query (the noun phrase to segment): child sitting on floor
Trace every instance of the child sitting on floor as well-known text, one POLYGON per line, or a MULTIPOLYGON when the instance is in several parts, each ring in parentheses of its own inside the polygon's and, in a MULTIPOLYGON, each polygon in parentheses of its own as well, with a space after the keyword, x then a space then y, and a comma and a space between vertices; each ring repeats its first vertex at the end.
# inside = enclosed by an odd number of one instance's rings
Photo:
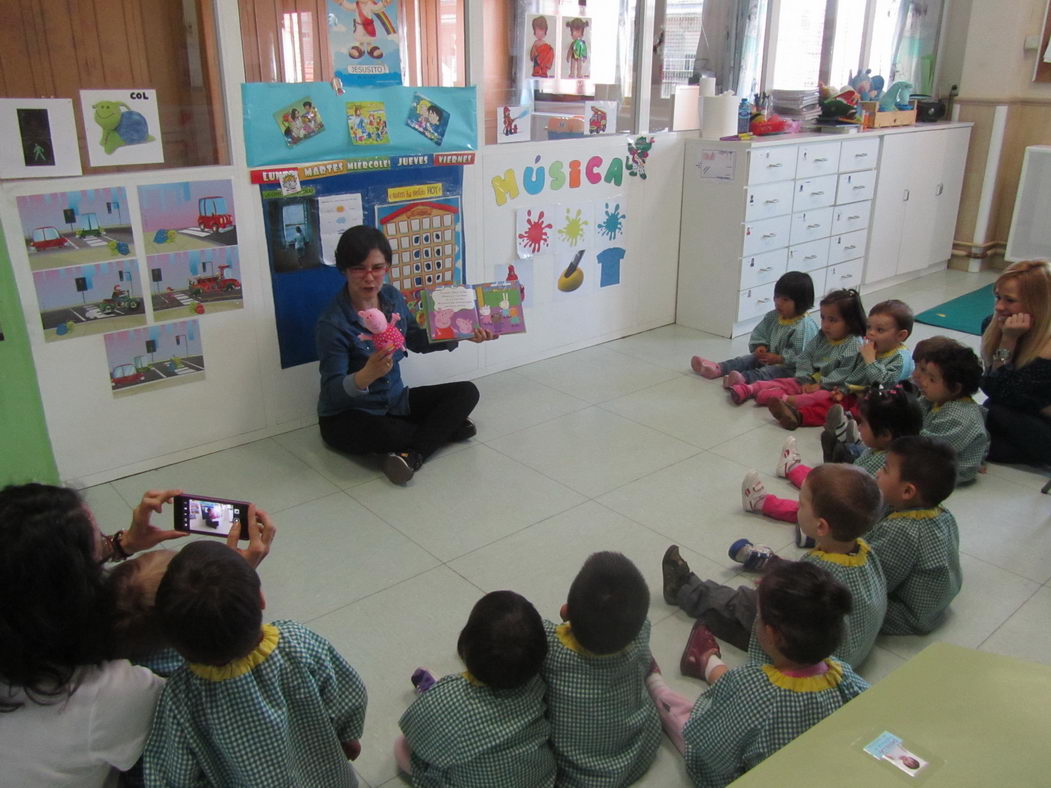
POLYGON ((186 663, 165 637, 155 610, 156 592, 168 566, 177 553, 172 550, 152 550, 117 565, 108 573, 107 582, 114 604, 113 639, 114 656, 125 658, 135 664, 146 667, 158 675, 167 678, 186 663))
POLYGON ((939 626, 949 605, 959 592, 962 584, 957 523, 952 514, 940 505, 954 490, 956 473, 955 452, 947 443, 927 437, 901 437, 890 445, 886 463, 876 477, 885 501, 893 509, 870 531, 869 542, 885 574, 888 594, 887 611, 881 630, 883 634, 927 634, 939 626))
POLYGON ((981 362, 973 350, 954 340, 947 340, 926 354, 918 375, 918 384, 923 396, 920 403, 924 411, 924 423, 921 434, 946 441, 956 452, 958 485, 973 482, 981 469, 989 446, 989 437, 985 426, 983 410, 972 398, 978 390, 983 371, 981 362))
POLYGON ((264 602, 257 573, 239 553, 216 541, 191 542, 172 559, 156 593, 156 610, 165 636, 188 663, 166 680, 143 757, 146 786, 199 784, 224 785, 298 785, 357 786, 357 778, 347 759, 358 756, 367 700, 365 688, 357 674, 326 640, 295 622, 283 621, 262 625, 264 602))
POLYGON ((843 638, 845 615, 851 610, 851 595, 847 589, 819 567, 805 562, 787 562, 766 572, 757 588, 756 639, 769 662, 750 662, 729 671, 721 662, 719 649, 710 632, 697 622, 685 654, 712 686, 693 703, 669 689, 658 670, 651 673, 646 682, 659 711, 665 731, 686 760, 687 771, 696 786, 719 788, 728 784, 869 687, 848 665, 830 657, 843 638))
POLYGON ((841 382, 853 367, 866 330, 866 320, 859 294, 853 290, 836 290, 827 294, 820 302, 821 329, 797 358, 794 376, 748 383, 732 374, 732 380, 727 380, 727 387, 733 402, 738 405, 754 396, 758 405, 767 406, 770 401, 791 395, 816 392, 825 384, 831 385, 841 382))
MULTIPOLYGON (((878 385, 867 390, 859 402, 857 423, 865 449, 852 463, 874 476, 886 461, 886 450, 895 439, 902 436, 919 434, 923 424, 923 414, 910 382, 903 382, 888 388, 878 385)), ((782 498, 766 493, 765 485, 756 471, 751 470, 744 475, 742 504, 760 507, 746 510, 787 522, 797 523, 798 500, 782 498)), ((803 464, 794 436, 789 436, 783 445, 775 473, 800 488, 813 468, 803 464)), ((796 527, 796 544, 800 547, 814 547, 813 543, 796 527)))
POLYGON ((848 411, 856 408, 857 392, 872 384, 890 385, 909 378, 914 366, 912 358, 904 342, 911 334, 914 322, 912 310, 903 301, 892 299, 879 303, 870 310, 864 342, 854 358, 852 366, 837 383, 823 375, 820 388, 812 393, 803 393, 769 401, 768 406, 771 413, 784 428, 793 430, 800 426, 819 426, 824 424, 829 411, 836 403, 848 411))
POLYGON ((541 673, 547 684, 548 718, 552 725, 551 740, 558 768, 558 786, 626 786, 640 779, 654 761, 661 738, 661 723, 644 685, 651 660, 649 644, 650 626, 647 616, 650 593, 640 572, 631 561, 619 553, 601 552, 589 556, 573 582, 561 613, 564 623, 557 625, 545 620, 549 650, 541 673))
POLYGON ((790 270, 778 279, 774 288, 774 309, 767 313, 753 330, 749 339, 750 354, 715 363, 696 355, 691 358, 691 369, 708 380, 724 376, 723 387, 727 388, 734 382, 750 383, 759 380, 767 380, 792 376, 795 372, 796 359, 818 332, 817 324, 806 315, 814 303, 813 282, 808 273, 790 270))
POLYGON ((545 716, 545 684, 538 674, 549 649, 542 620, 530 601, 511 591, 496 591, 483 596, 475 605, 457 643, 457 651, 468 671, 444 677, 417 697, 398 722, 403 734, 395 744, 395 757, 402 771, 412 776, 413 784, 432 786, 479 785, 528 788, 555 785, 556 765, 549 742, 550 726, 545 716))
MULTIPOLYGON (((868 532, 879 517, 882 501, 875 479, 859 467, 840 464, 826 464, 814 468, 805 481, 800 493, 798 517, 800 531, 815 540, 816 546, 799 559, 822 567, 850 590, 853 598, 853 609, 847 621, 847 636, 834 654, 852 666, 858 666, 868 654, 876 638, 886 610, 886 585, 881 568, 861 536, 868 532)), ((755 619, 755 588, 747 585, 734 589, 709 580, 701 580, 691 571, 675 545, 666 551, 662 564, 665 602, 676 604, 691 616, 701 619, 716 636, 760 658, 762 653, 755 645, 753 626, 755 619)), ((769 549, 740 539, 731 550, 733 559, 756 571, 784 562, 769 549)))

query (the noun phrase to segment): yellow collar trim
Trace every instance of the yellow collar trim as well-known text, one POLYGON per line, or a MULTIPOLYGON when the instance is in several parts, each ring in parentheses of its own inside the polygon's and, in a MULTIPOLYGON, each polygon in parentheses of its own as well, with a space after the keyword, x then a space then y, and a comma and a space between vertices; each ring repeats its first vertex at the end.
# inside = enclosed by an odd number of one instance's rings
POLYGON ((974 401, 972 397, 968 396, 953 400, 951 400, 941 403, 932 405, 931 412, 936 412, 940 410, 943 406, 955 402, 968 402, 974 405, 974 401))
POLYGON ((816 549, 811 550, 810 554, 815 556, 825 561, 847 567, 857 567, 866 565, 870 548, 864 540, 858 538, 857 543, 857 551, 849 554, 835 553, 831 553, 816 549))
POLYGON ((461 674, 464 679, 470 684, 474 686, 481 687, 486 687, 486 684, 475 677, 473 675, 470 671, 463 671, 461 674))
POLYGON ((778 321, 779 325, 785 326, 787 325, 791 325, 798 322, 806 317, 805 313, 792 318, 784 318, 779 316, 778 321))
POLYGON ((849 335, 839 340, 831 340, 826 337, 824 338, 828 345, 837 346, 847 341, 852 335, 849 335))
POLYGON ((773 685, 790 691, 802 693, 809 692, 818 692, 838 686, 841 682, 843 677, 843 670, 841 664, 832 659, 824 660, 829 669, 821 675, 802 677, 789 676, 768 663, 761 666, 767 678, 773 685))
POLYGON ((570 650, 583 656, 595 658, 602 658, 614 656, 622 652, 619 651, 609 654, 597 654, 588 650, 579 643, 572 631, 571 622, 566 621, 556 627, 556 633, 561 643, 570 650))
POLYGON ((262 639, 253 651, 246 656, 220 666, 215 666, 198 663, 189 663, 188 667, 196 675, 206 680, 213 681, 221 681, 236 678, 248 673, 267 659, 277 646, 279 641, 280 633, 276 626, 269 624, 261 626, 262 639))
POLYGON ((898 346, 887 351, 881 354, 877 354, 877 358, 881 359, 886 358, 899 352, 908 349, 904 344, 899 344, 898 346))
POLYGON ((924 509, 911 509, 891 512, 887 515, 887 519, 898 519, 902 518, 913 519, 929 519, 934 518, 944 511, 941 507, 935 507, 924 509))

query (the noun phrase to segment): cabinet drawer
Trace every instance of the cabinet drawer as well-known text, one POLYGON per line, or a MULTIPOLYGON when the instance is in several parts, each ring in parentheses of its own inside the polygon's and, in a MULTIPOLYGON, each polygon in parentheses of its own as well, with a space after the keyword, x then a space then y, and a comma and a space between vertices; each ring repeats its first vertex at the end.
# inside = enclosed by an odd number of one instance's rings
POLYGON ((834 174, 803 180, 796 180, 792 209, 796 212, 833 205, 835 201, 838 177, 834 174))
POLYGON ((826 207, 792 214, 790 243, 793 245, 829 236, 831 228, 833 207, 826 207))
POLYGON ((796 168, 796 178, 806 178, 838 172, 841 144, 840 142, 799 145, 796 168))
POLYGON ((773 308, 773 301, 774 283, 770 282, 759 286, 743 290, 739 293, 739 302, 737 318, 737 322, 741 322, 766 313, 773 308))
POLYGON ((747 189, 745 221, 753 221, 791 213, 793 209, 793 193, 794 181, 789 180, 751 186, 747 189))
POLYGON ((838 289, 859 289, 862 279, 864 259, 855 259, 848 261, 827 267, 823 293, 838 289))
POLYGON ((878 159, 879 147, 879 138, 843 141, 839 162, 839 172, 846 172, 876 168, 878 159))
POLYGON ((783 215, 775 218, 746 223, 744 227, 744 239, 742 247, 743 256, 748 257, 789 245, 792 215, 783 215))
POLYGON ((867 228, 871 211, 871 201, 866 201, 842 206, 837 206, 834 210, 831 232, 833 236, 867 228))
POLYGON ((876 170, 870 170, 840 175, 838 181, 836 203, 843 204, 872 199, 874 193, 876 174, 876 170))
MULTIPOLYGON (((807 272, 826 267, 828 263, 829 239, 823 238, 818 240, 792 246, 788 250, 788 260, 786 270, 791 270, 807 272)), ((815 293, 819 293, 818 283, 815 279, 815 293)))
POLYGON ((755 287, 770 282, 775 282, 786 270, 788 250, 783 248, 768 253, 742 258, 741 265, 740 289, 743 290, 755 287))
POLYGON ((749 185, 768 183, 781 180, 789 180, 795 177, 797 150, 796 146, 778 147, 754 149, 749 151, 750 158, 748 180, 749 185))
POLYGON ((866 247, 867 229, 832 237, 829 252, 829 264, 832 265, 864 256, 866 247))

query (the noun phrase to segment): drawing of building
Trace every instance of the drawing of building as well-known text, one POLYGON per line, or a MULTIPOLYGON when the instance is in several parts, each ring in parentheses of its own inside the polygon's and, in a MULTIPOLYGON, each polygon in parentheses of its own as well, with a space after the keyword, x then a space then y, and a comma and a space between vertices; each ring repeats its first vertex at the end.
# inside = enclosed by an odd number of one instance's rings
POLYGON ((400 207, 386 215, 380 215, 379 222, 391 245, 392 255, 391 284, 404 292, 414 288, 457 283, 458 233, 459 209, 455 206, 425 200, 400 207))

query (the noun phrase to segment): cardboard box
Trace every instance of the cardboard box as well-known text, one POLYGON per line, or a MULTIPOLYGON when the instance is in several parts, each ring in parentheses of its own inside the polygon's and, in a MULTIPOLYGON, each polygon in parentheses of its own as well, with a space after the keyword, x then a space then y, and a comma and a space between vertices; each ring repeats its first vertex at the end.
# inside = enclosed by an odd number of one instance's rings
POLYGON ((917 114, 916 106, 914 101, 912 108, 904 111, 900 110, 884 111, 878 111, 878 102, 872 101, 865 101, 860 103, 865 112, 865 121, 864 128, 881 128, 915 125, 917 114))

